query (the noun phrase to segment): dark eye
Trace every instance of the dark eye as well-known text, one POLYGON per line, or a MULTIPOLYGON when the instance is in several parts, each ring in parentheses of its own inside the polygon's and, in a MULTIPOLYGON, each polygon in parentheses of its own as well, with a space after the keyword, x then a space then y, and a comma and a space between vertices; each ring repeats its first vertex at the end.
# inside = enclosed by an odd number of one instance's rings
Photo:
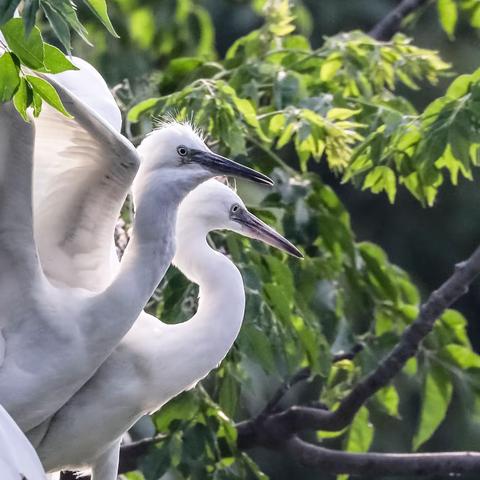
POLYGON ((187 147, 181 145, 177 147, 177 152, 181 157, 185 157, 188 153, 188 151, 187 147))
POLYGON ((238 204, 234 204, 231 208, 231 213, 237 213, 239 211, 240 207, 238 204))

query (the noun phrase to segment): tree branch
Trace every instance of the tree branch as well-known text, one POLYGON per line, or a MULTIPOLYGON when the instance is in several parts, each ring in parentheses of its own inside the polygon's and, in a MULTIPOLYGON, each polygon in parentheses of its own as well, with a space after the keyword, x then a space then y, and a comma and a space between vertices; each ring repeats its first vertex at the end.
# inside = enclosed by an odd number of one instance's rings
POLYGON ((480 472, 480 452, 468 452, 405 454, 371 453, 354 453, 335 451, 308 443, 295 436, 286 442, 285 449, 295 459, 305 466, 322 469, 330 474, 363 474, 373 478, 389 475, 438 475, 474 473, 480 472))
POLYGON ((399 5, 395 8, 381 20, 370 30, 369 35, 377 40, 384 41, 388 41, 400 30, 402 21, 412 12, 426 4, 430 0, 404 0, 399 3, 399 5))
POLYGON ((386 385, 401 371, 408 359, 415 355, 421 342, 433 327, 435 320, 451 305, 468 291, 468 287, 480 272, 480 247, 478 247, 469 259, 457 265, 454 272, 449 279, 430 295, 426 302, 421 306, 419 316, 405 331, 401 337, 399 342, 375 370, 356 385, 352 390, 341 402, 339 407, 334 411, 329 411, 310 407, 294 406, 280 413, 273 414, 264 418, 259 418, 242 422, 238 425, 239 441, 241 448, 247 448, 251 445, 262 444, 266 446, 272 446, 279 443, 279 439, 284 440, 301 431, 309 429, 314 430, 339 431, 349 425, 360 408, 369 398, 386 385))
MULTIPOLYGON (((276 391, 272 398, 267 404, 258 416, 264 418, 269 414, 274 413, 277 409, 279 403, 290 389, 298 383, 308 379, 311 375, 311 371, 309 367, 304 367, 296 372, 294 375, 283 382, 276 391)), ((336 363, 345 360, 352 360, 358 353, 362 351, 364 346, 359 343, 354 345, 350 351, 343 351, 332 356, 332 363, 336 363)))
POLYGON ((306 367, 301 369, 291 377, 281 384, 271 399, 267 404, 258 417, 264 418, 275 411, 279 404, 282 399, 291 388, 298 383, 309 378, 311 373, 310 368, 306 367))

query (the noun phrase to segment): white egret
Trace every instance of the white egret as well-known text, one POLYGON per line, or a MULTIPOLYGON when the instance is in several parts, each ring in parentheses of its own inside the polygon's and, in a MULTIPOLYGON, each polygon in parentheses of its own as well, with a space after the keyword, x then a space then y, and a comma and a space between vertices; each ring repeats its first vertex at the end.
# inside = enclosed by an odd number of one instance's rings
POLYGON ((231 347, 239 331, 244 316, 245 296, 241 273, 228 258, 210 247, 206 237, 210 231, 227 229, 265 242, 301 258, 300 252, 290 243, 248 211, 239 196, 225 185, 212 179, 190 192, 179 208, 177 224, 176 251, 173 263, 192 281, 199 285, 199 303, 197 312, 189 321, 178 324, 165 324, 144 312, 118 346, 89 381, 54 416, 49 423, 48 429, 37 449, 46 471, 92 468, 92 480, 115 480, 117 475, 120 438, 143 414, 155 411, 177 394, 194 386, 221 362, 231 347))
POLYGON ((171 124, 154 132, 143 141, 138 150, 97 113, 66 88, 53 81, 64 104, 75 119, 67 119, 45 104, 40 117, 30 124, 23 122, 10 103, 0 107, 0 401, 23 431, 29 431, 49 418, 85 383, 112 351, 137 318, 170 264, 174 251, 174 229, 177 206, 191 189, 216 174, 234 175, 269 184, 267 177, 211 152, 198 135, 187 125, 171 124), (111 274, 117 266, 113 245, 114 226, 134 176, 133 190, 136 210, 133 235, 116 274, 111 274), (32 158, 34 162, 34 216, 32 212, 32 158))
POLYGON ((42 465, 38 456, 33 447, 18 426, 0 404, 0 476, 2 480, 20 480, 24 479, 31 480, 45 480, 46 478, 42 465))

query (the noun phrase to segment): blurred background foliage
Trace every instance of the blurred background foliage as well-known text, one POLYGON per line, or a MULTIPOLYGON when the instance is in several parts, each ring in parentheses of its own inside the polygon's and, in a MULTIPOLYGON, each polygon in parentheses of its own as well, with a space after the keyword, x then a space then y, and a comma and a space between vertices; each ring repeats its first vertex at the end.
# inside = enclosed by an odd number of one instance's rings
MULTIPOLYGON (((242 271, 248 296, 244 328, 226 361, 197 388, 178 397, 131 433, 142 437, 154 430, 169 434, 144 461, 140 470, 126 475, 129 480, 168 478, 249 479, 330 478, 329 473, 308 471, 278 454, 259 450, 245 453, 236 449, 234 422, 257 415, 283 381, 302 367, 309 366, 313 376, 284 397, 282 405, 297 403, 334 407, 357 380, 374 368, 417 314, 420 298, 435 288, 478 243, 480 224, 476 219, 480 129, 480 80, 478 55, 479 0, 432 0, 405 21, 403 32, 385 44, 375 41, 365 34, 398 3, 390 0, 297 0, 289 4, 282 0, 116 0, 108 3, 111 22, 120 39, 109 33, 87 3, 78 5, 79 24, 84 26, 93 49, 78 35, 59 35, 59 23, 52 20, 52 13, 63 1, 40 0, 37 19, 45 40, 60 48, 67 47, 96 66, 112 87, 125 115, 125 133, 136 142, 152 128, 152 117, 172 114, 195 121, 208 135, 214 148, 227 155, 244 157, 244 161, 271 174, 278 183, 273 192, 255 190, 239 183, 239 191, 260 216, 280 229, 307 254, 303 263, 233 235, 214 234, 211 241, 229 253, 242 271), (364 348, 353 360, 333 361, 333 355, 354 350, 358 344, 364 348)), ((480 328, 476 320, 480 301, 480 287, 476 285, 455 311, 446 312, 418 353, 391 386, 381 391, 359 412, 350 428, 337 434, 319 432, 311 438, 331 447, 353 451, 476 450, 480 440, 480 358, 471 348, 480 348, 480 328)), ((188 319, 195 310, 197 289, 172 268, 147 308, 168 323, 188 319)))

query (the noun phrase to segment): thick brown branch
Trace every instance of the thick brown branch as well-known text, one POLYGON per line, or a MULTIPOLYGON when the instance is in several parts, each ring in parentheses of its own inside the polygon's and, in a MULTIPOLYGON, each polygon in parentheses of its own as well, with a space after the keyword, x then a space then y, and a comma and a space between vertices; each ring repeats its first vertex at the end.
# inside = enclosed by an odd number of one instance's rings
POLYGON ((363 474, 373 478, 380 476, 394 475, 398 476, 425 475, 479 473, 480 469, 480 453, 474 452, 431 453, 411 454, 365 453, 354 453, 335 451, 305 442, 297 437, 292 437, 285 445, 286 450, 298 461, 306 466, 322 470, 332 474, 352 474, 356 475, 363 474))
POLYGON ((408 15, 426 4, 430 0, 404 0, 399 3, 400 4, 381 20, 370 30, 369 35, 378 40, 383 41, 387 41, 391 39, 395 33, 396 33, 400 30, 402 22, 408 15))
POLYGON ((468 287, 480 272, 480 246, 475 251, 469 259, 456 266, 453 274, 439 289, 433 292, 422 306, 418 317, 404 332, 399 342, 374 371, 358 383, 335 411, 329 411, 308 407, 294 406, 280 413, 273 414, 265 418, 246 421, 239 424, 239 443, 242 448, 247 448, 251 445, 263 444, 270 447, 281 439, 285 439, 303 430, 309 429, 335 431, 339 431, 349 425, 361 406, 380 389, 387 385, 401 370, 409 358, 415 355, 421 342, 431 330, 435 321, 447 308, 468 291, 468 287))

